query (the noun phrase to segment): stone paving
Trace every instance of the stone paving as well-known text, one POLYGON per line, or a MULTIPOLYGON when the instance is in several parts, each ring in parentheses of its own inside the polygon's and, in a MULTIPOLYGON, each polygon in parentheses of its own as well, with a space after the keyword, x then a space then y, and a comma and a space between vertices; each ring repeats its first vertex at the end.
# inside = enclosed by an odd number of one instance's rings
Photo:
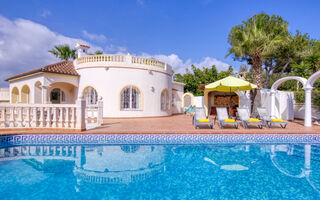
POLYGON ((311 134, 320 133, 320 126, 316 125, 312 127, 303 127, 303 121, 297 120, 289 123, 286 129, 283 129, 279 127, 258 129, 257 127, 253 126, 247 129, 242 128, 241 125, 238 130, 232 127, 227 127, 220 129, 216 123, 213 129, 206 127, 195 129, 192 123, 192 117, 184 115, 174 115, 174 116, 154 118, 146 118, 124 119, 105 119, 103 126, 93 129, 81 132, 69 130, 58 130, 60 129, 53 130, 43 129, 39 130, 35 129, 26 130, 26 129, 10 131, 0 131, 0 135, 15 134, 52 134, 56 133, 101 134, 243 134, 311 134))

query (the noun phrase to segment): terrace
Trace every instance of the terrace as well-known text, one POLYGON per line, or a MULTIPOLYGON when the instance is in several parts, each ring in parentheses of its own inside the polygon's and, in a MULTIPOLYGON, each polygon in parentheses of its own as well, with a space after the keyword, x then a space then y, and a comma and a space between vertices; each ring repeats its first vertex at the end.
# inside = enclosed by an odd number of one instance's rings
POLYGON ((196 130, 192 124, 192 117, 185 115, 174 115, 169 117, 149 118, 121 119, 104 119, 104 122, 102 126, 82 132, 78 131, 63 129, 35 129, 24 129, 4 130, 0 131, 0 135, 18 134, 22 133, 31 134, 45 134, 68 133, 95 134, 320 134, 320 126, 316 125, 310 127, 306 127, 303 125, 303 121, 299 120, 290 121, 286 129, 283 129, 279 127, 259 129, 255 127, 251 127, 246 129, 240 126, 239 129, 230 128, 228 127, 221 129, 215 124, 213 130, 206 127, 196 130))

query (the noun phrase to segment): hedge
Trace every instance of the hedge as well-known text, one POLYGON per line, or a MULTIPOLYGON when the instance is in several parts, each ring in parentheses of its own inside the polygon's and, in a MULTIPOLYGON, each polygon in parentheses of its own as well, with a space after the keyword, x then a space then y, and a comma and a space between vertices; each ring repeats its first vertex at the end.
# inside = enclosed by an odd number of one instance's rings
MULTIPOLYGON (((304 103, 305 101, 305 92, 303 91, 294 91, 295 99, 296 103, 304 103)), ((312 92, 312 103, 316 105, 320 105, 320 91, 315 90, 313 91, 312 92)))

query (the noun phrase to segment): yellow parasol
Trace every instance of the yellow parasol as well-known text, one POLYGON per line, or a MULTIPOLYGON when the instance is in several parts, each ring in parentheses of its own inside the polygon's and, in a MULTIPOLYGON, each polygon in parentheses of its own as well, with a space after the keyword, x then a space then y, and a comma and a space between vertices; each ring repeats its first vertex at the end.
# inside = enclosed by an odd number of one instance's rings
MULTIPOLYGON (((205 89, 212 91, 229 92, 230 92, 230 109, 232 106, 232 99, 231 92, 242 91, 250 90, 253 89, 257 88, 257 86, 249 82, 232 76, 229 76, 225 78, 209 84, 205 86, 205 89)), ((231 115, 231 108, 229 114, 231 115)))

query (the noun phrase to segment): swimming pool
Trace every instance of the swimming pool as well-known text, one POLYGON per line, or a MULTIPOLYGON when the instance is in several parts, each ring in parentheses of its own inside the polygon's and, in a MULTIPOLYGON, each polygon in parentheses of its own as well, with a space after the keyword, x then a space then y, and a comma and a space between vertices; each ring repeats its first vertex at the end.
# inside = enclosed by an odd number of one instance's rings
POLYGON ((115 135, 111 136, 103 135, 27 135, 19 136, 0 136, 0 199, 7 199, 320 199, 320 141, 317 135, 294 136, 286 135, 268 136, 236 135, 171 135, 167 136, 155 135, 115 135))

